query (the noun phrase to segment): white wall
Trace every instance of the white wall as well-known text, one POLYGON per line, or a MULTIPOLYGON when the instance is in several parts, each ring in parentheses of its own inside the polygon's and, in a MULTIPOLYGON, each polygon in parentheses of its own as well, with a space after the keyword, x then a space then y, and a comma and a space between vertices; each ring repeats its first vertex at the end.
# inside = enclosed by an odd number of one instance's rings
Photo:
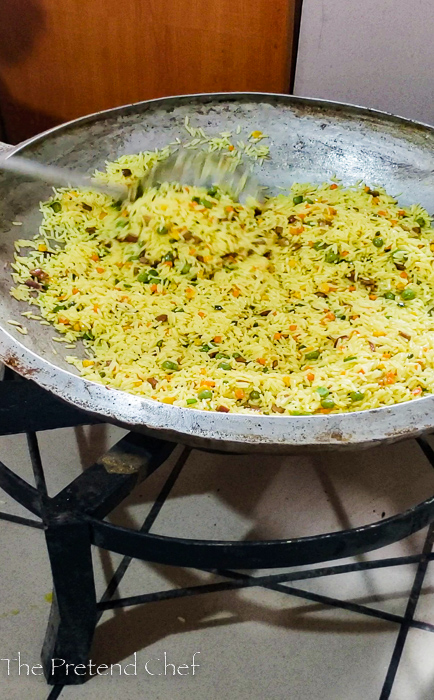
POLYGON ((304 0, 294 94, 352 103, 379 109, 434 125, 434 0, 304 0))

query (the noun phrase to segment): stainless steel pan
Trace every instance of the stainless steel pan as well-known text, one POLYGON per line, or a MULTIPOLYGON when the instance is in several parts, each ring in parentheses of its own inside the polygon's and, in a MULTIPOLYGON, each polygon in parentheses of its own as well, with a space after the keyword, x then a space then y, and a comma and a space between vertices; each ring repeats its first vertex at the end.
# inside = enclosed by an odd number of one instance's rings
MULTIPOLYGON (((123 154, 161 147, 181 135, 185 116, 210 133, 235 129, 238 124, 249 133, 257 128, 270 135, 272 159, 257 169, 258 180, 273 188, 295 181, 320 181, 336 175, 349 185, 359 179, 384 186, 392 194, 399 194, 403 205, 419 201, 430 211, 434 213, 434 129, 389 115, 356 107, 279 95, 254 93, 186 96, 160 99, 120 108, 82 118, 35 137, 12 151, 44 162, 90 172, 123 154)), ((8 319, 23 320, 20 314, 24 307, 10 297, 11 276, 7 264, 12 259, 14 238, 33 236, 40 222, 38 202, 50 195, 50 187, 2 173, 0 177, 0 356, 6 364, 68 402, 117 424, 197 446, 242 452, 295 452, 305 450, 358 447, 393 441, 426 431, 434 427, 434 395, 391 407, 347 414, 293 417, 222 414, 174 407, 108 388, 79 377, 61 357, 52 353, 52 328, 40 326, 36 321, 24 321, 30 333, 24 337, 7 324, 8 319), (21 227, 10 225, 16 218, 24 222, 21 227)))

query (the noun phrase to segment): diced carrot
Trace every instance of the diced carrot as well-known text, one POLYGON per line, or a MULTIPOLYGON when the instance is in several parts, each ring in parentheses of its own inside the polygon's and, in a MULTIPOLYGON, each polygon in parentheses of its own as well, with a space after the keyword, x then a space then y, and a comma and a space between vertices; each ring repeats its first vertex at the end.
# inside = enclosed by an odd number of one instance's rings
POLYGON ((390 384, 392 384, 396 382, 396 376, 394 372, 392 371, 390 371, 386 373, 385 378, 385 383, 390 384))
POLYGON ((94 365, 95 363, 94 361, 85 359, 82 363, 83 367, 89 367, 94 365))
POLYGON ((79 289, 75 287, 72 290, 72 294, 74 295, 78 293, 79 293, 79 289))
POLYGON ((93 309, 94 313, 97 313, 99 309, 99 305, 98 304, 94 304, 93 309))
POLYGON ((353 292, 357 289, 356 288, 354 285, 351 285, 348 289, 348 291, 353 292))
POLYGON ((259 358, 258 357, 257 362, 263 366, 266 365, 266 359, 264 358, 259 358))
POLYGON ((390 223, 392 226, 396 226, 398 222, 398 220, 394 219, 389 219, 390 223))
POLYGON ((234 392, 236 398, 239 400, 243 399, 245 397, 245 393, 243 389, 237 388, 234 392))
POLYGON ((206 317, 206 313, 202 311, 199 311, 198 314, 201 318, 205 318, 206 317))
POLYGON ((379 210, 378 213, 378 215, 383 216, 387 216, 388 214, 388 212, 384 210, 379 210))
POLYGON ((310 372, 306 375, 308 380, 308 381, 312 382, 313 380, 314 382, 315 376, 312 372, 310 372))
POLYGON ((274 334, 274 340, 280 340, 282 336, 282 333, 278 332, 277 332, 275 333, 274 334))
POLYGON ((382 358, 385 359, 390 359, 391 355, 392 354, 388 352, 384 352, 386 353, 383 353, 382 358))
POLYGON ((231 151, 233 151, 235 147, 234 148, 234 144, 233 146, 232 144, 228 146, 228 150, 231 151))
POLYGON ((191 255, 195 255, 196 253, 196 249, 194 248, 190 248, 189 250, 189 254, 191 255))
POLYGON ((165 261, 164 264, 169 267, 172 267, 173 266, 173 262, 171 261, 165 261))
POLYGON ((150 287, 151 292, 155 293, 157 290, 158 289, 157 284, 151 284, 150 287))
POLYGON ((237 287, 233 287, 231 290, 232 295, 236 298, 239 297, 240 293, 240 291, 237 287))
POLYGON ((377 295, 373 294, 370 294, 369 297, 370 300, 375 300, 377 299, 377 295))
POLYGON ((420 395, 422 392, 422 388, 420 387, 418 387, 411 391, 411 393, 414 395, 420 395))
POLYGON ((341 257, 346 257, 349 253, 349 251, 343 251, 340 253, 341 257))
POLYGON ((215 382, 211 380, 204 379, 202 380, 201 381, 200 386, 216 387, 215 386, 215 382))
POLYGON ((298 216, 301 220, 305 220, 303 219, 306 218, 307 214, 306 212, 300 212, 299 214, 298 212, 298 216))
POLYGON ((333 207, 329 207, 329 213, 332 217, 333 216, 337 214, 337 210, 333 207))
POLYGON ((230 212, 234 211, 234 207, 230 205, 228 205, 224 207, 224 209, 226 212, 230 212))
POLYGON ((363 368, 360 368, 358 371, 358 373, 365 374, 365 372, 363 368))
POLYGON ((292 324, 289 326, 289 330, 291 331, 295 331, 297 329, 297 325, 296 324, 292 324))
POLYGON ((369 193, 370 189, 367 185, 366 187, 365 185, 364 190, 366 193, 369 193))
POLYGON ((213 338, 213 341, 216 343, 221 343, 222 341, 222 336, 218 335, 213 338))
POLYGON ((336 317, 334 313, 332 312, 328 312, 325 316, 326 319, 331 320, 329 321, 335 320, 336 317))
POLYGON ((404 216, 406 212, 404 211, 406 210, 402 210, 402 209, 398 211, 398 215, 403 216, 404 216))
POLYGON ((334 190, 338 188, 338 185, 335 183, 333 183, 330 187, 331 190, 334 190))
POLYGON ((188 299, 192 299, 194 297, 196 292, 195 291, 193 288, 188 287, 186 290, 186 296, 188 299))
POLYGON ((406 271, 402 271, 401 273, 400 271, 400 277, 406 279, 408 279, 408 275, 406 271))
POLYGON ((379 203, 379 197, 372 197, 372 202, 374 205, 378 205, 379 203))
POLYGON ((59 321, 57 322, 65 325, 69 325, 70 323, 70 322, 67 318, 63 316, 59 316, 57 320, 59 321))
POLYGON ((99 267, 97 267, 96 270, 99 274, 101 274, 105 272, 105 268, 99 267))
POLYGON ((99 258, 98 254, 94 253, 90 256, 91 258, 91 260, 95 261, 95 262, 99 260, 99 258))

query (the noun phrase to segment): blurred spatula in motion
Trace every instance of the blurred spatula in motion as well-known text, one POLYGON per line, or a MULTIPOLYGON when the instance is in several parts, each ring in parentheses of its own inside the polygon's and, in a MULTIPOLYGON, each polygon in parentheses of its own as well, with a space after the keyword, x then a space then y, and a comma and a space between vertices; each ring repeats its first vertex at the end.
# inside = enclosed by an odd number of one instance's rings
POLYGON ((251 197, 258 201, 263 201, 262 189, 246 165, 240 164, 231 157, 202 151, 193 151, 181 149, 164 160, 160 161, 140 179, 131 185, 111 184, 102 183, 80 172, 45 164, 18 156, 12 156, 0 161, 0 170, 4 170, 43 181, 52 185, 87 189, 104 194, 119 200, 135 201, 145 189, 165 182, 208 187, 218 186, 227 192, 236 199, 251 197))
POLYGON ((205 187, 217 186, 228 193, 237 200, 251 196, 258 202, 263 201, 264 195, 261 187, 246 164, 240 163, 229 156, 213 152, 209 153, 201 150, 193 150, 181 149, 164 160, 158 162, 136 185, 136 192, 134 196, 134 186, 130 189, 134 199, 145 189, 166 182, 205 187))

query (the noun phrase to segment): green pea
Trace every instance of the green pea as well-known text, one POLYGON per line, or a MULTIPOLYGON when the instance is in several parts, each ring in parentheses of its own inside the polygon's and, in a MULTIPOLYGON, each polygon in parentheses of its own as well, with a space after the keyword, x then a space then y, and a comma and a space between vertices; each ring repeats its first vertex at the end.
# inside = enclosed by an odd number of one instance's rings
POLYGON ((328 246, 328 244, 323 242, 324 241, 316 241, 313 246, 313 247, 316 251, 324 249, 328 246))
POLYGON ((329 395, 330 391, 325 387, 318 387, 316 390, 317 393, 322 397, 326 397, 329 395))
POLYGON ((167 360, 162 363, 162 368, 166 370, 177 371, 179 370, 179 367, 177 363, 167 360))
POLYGON ((322 408, 329 409, 330 409, 334 408, 335 404, 334 400, 331 398, 325 398, 321 400, 321 404, 322 408))
POLYGON ((211 348, 208 344, 203 344, 199 349, 200 352, 209 352, 211 348))
POLYGON ((56 202, 51 203, 50 206, 55 213, 59 213, 61 211, 62 207, 60 202, 54 201, 56 202))
POLYGON ((401 294, 401 298, 405 300, 413 300, 416 296, 416 294, 414 290, 410 289, 404 289, 401 294))
POLYGON ((122 200, 117 200, 119 201, 115 201, 113 204, 109 205, 114 209, 120 211, 122 207, 123 203, 122 200))
POLYGON ((266 366, 264 366, 262 371, 263 373, 267 373, 269 372, 269 368, 266 366))
POLYGON ((220 199, 220 194, 218 188, 215 186, 214 186, 209 189, 208 188, 207 194, 212 197, 216 199, 220 199))
POLYGON ((157 228, 157 233, 160 235, 164 235, 168 233, 168 227, 164 225, 157 228))
POLYGON ((214 206, 213 203, 207 200, 203 199, 200 200, 200 201, 203 206, 209 209, 210 209, 214 206))
POLYGON ((340 257, 339 253, 335 253, 333 250, 329 250, 325 255, 325 261, 330 264, 335 263, 339 261, 340 257))
POLYGON ((373 243, 375 247, 380 248, 384 245, 384 241, 381 237, 377 237, 373 239, 373 243))
POLYGON ((315 360, 319 358, 320 356, 320 351, 312 351, 305 354, 305 359, 310 360, 315 360))
POLYGON ((137 280, 138 281, 142 283, 148 283, 149 281, 148 271, 146 270, 144 270, 138 275, 137 280))
POLYGON ((261 396, 260 392, 256 390, 252 390, 249 395, 249 398, 254 401, 258 400, 262 397, 261 396))
POLYGON ((237 352, 234 352, 232 355, 232 357, 236 359, 241 357, 241 354, 237 352))
POLYGON ((384 296, 385 299, 394 300, 395 298, 395 294, 393 292, 389 291, 385 293, 384 296))
POLYGON ((174 256, 172 252, 168 252, 163 256, 162 260, 166 262, 170 262, 174 260, 174 256))
POLYGON ((306 203, 311 204, 315 203, 314 202, 312 199, 308 198, 305 199, 306 203))
POLYGON ((350 393, 350 397, 352 402, 358 402, 362 401, 364 397, 364 393, 358 391, 354 391, 350 393))
POLYGON ((350 356, 346 358, 344 358, 344 362, 348 362, 350 361, 357 360, 357 356, 350 356))
POLYGON ((192 201, 198 203, 199 205, 200 201, 200 197, 196 196, 194 196, 193 198, 192 196, 192 201))
POLYGON ((197 403, 197 399, 193 398, 189 399, 187 399, 186 403, 188 404, 186 405, 191 405, 195 403, 197 403))
POLYGON ((226 371, 228 371, 232 369, 230 363, 226 362, 221 362, 218 366, 218 368, 222 369, 226 371))
POLYGON ((215 357, 217 359, 229 359, 229 356, 221 352, 218 352, 215 357))
POLYGON ((151 277, 158 277, 158 273, 159 274, 155 269, 151 269, 148 271, 148 275, 151 277))
POLYGON ((311 412, 294 410, 289 413, 293 416, 303 416, 312 415, 312 413, 311 412))
POLYGON ((416 221, 421 228, 425 226, 426 224, 425 219, 422 217, 420 217, 416 219, 416 221))
POLYGON ((293 201, 294 205, 298 205, 298 204, 302 203, 304 198, 303 195, 298 195, 293 197, 293 201))
POLYGON ((187 274, 191 269, 191 264, 187 263, 185 263, 181 270, 181 274, 187 274))
POLYGON ((121 220, 116 223, 116 228, 124 228, 128 223, 127 221, 121 220))
POLYGON ((201 400, 211 399, 213 394, 212 395, 212 391, 208 389, 202 389, 198 394, 198 398, 201 400))

